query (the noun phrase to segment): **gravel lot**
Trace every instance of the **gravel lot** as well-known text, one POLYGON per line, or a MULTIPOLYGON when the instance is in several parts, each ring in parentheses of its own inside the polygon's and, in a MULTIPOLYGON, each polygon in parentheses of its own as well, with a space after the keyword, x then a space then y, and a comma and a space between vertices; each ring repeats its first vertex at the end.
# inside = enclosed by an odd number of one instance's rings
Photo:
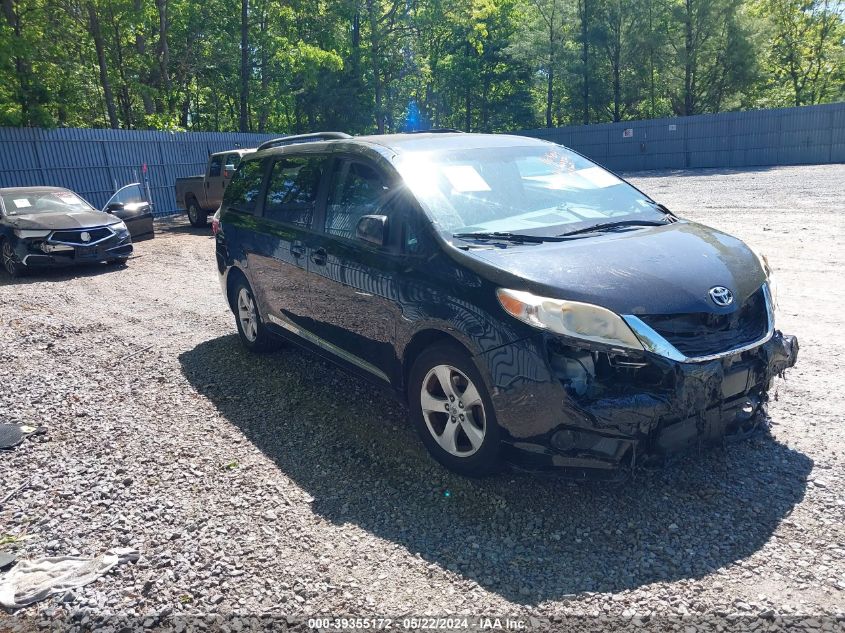
POLYGON ((15 550, 21 558, 65 554, 96 555, 111 547, 134 546, 142 552, 138 563, 120 566, 94 584, 23 610, 14 617, 47 620, 75 612, 137 615, 220 612, 356 615, 448 614, 534 616, 756 614, 839 615, 838 630, 845 620, 845 441, 842 430, 845 377, 845 210, 842 203, 845 165, 633 174, 633 182, 681 215, 732 232, 768 254, 777 272, 780 328, 800 338, 799 364, 779 383, 772 407, 773 438, 691 454, 623 485, 589 484, 512 474, 475 482, 449 475, 428 458, 406 420, 406 412, 376 389, 305 353, 289 349, 261 358, 243 351, 217 284, 211 232, 192 229, 182 219, 160 224, 156 240, 141 243, 126 268, 102 267, 34 275, 14 283, 0 279, 0 421, 45 424, 49 432, 0 457, 0 499, 31 478, 31 483, 0 508, 0 549, 15 550))

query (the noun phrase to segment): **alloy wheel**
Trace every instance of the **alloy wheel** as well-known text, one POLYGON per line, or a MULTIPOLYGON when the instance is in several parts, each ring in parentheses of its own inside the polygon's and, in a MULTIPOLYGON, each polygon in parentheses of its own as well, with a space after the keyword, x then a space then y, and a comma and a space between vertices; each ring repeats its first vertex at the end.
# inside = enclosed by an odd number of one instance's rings
POLYGON ((448 453, 457 457, 468 457, 478 451, 483 444, 487 428, 487 423, 483 401, 477 388, 465 374, 451 365, 437 365, 428 371, 422 383, 420 399, 425 424, 435 441, 448 453))
POLYGON ((238 318, 245 337, 251 343, 255 342, 258 336, 258 318, 254 300, 250 292, 243 286, 239 292, 237 300, 238 318))
POLYGON ((198 220, 198 214, 196 205, 193 203, 189 205, 188 211, 188 215, 189 219, 192 224, 196 224, 198 220))
POLYGON ((14 253, 10 243, 7 241, 3 241, 2 248, 2 261, 4 269, 10 274, 14 274, 15 268, 14 253))

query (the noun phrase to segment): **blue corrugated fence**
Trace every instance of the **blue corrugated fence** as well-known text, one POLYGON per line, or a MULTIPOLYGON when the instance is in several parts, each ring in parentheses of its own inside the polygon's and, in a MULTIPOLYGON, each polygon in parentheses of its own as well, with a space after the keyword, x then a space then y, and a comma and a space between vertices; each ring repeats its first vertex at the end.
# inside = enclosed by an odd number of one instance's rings
POLYGON ((567 146, 614 170, 625 171, 714 167, 718 168, 804 164, 845 163, 845 102, 815 106, 701 115, 684 117, 529 130, 522 130, 518 134, 550 140, 567 146))
POLYGON ((232 133, 175 133, 152 131, 65 128, 48 130, 29 128, 0 128, 0 187, 45 185, 62 186, 76 191, 99 209, 117 188, 141 180, 145 164, 156 215, 166 215, 176 211, 174 182, 177 177, 197 175, 204 171, 209 153, 240 147, 254 147, 273 135, 232 133))
MULTIPOLYGON (((845 162, 845 102, 825 105, 672 118, 518 131, 523 135, 547 139, 570 147, 615 170, 626 171, 673 168, 738 167, 845 162)), ((200 132, 192 133, 98 129, 39 129, 0 128, 0 187, 42 185, 64 186, 79 193, 100 209, 117 188, 142 179, 142 165, 147 165, 147 175, 157 215, 166 215, 175 211, 174 179, 203 173, 209 153, 240 147, 254 147, 274 135, 200 132)))

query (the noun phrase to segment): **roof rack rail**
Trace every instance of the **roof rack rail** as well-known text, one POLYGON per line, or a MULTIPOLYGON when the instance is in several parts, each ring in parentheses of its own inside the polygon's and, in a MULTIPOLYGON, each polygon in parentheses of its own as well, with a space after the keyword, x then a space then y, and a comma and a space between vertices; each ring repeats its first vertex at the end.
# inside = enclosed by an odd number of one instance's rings
POLYGON ((461 130, 449 128, 431 128, 433 129, 417 130, 409 131, 404 133, 410 134, 433 133, 465 133, 461 130))
POLYGON ((312 133, 296 135, 291 135, 270 140, 263 143, 258 146, 257 151, 270 148, 301 143, 314 142, 329 140, 348 139, 353 137, 348 134, 340 132, 319 132, 317 133, 312 133))

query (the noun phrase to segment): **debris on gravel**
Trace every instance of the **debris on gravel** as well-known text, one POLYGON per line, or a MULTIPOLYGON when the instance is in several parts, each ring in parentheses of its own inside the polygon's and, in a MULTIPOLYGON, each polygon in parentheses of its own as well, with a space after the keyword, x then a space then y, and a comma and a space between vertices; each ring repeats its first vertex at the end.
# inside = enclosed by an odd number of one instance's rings
POLYGON ((140 243, 128 265, 33 274, 20 280, 0 279, 0 421, 46 427, 0 458, 0 497, 30 482, 0 507, 0 551, 22 559, 51 555, 92 556, 115 547, 139 550, 137 563, 118 566, 98 581, 26 608, 20 614, 42 624, 71 617, 90 624, 106 613, 150 626, 191 614, 226 617, 268 614, 298 619, 324 615, 371 617, 499 615, 555 623, 630 622, 638 627, 672 618, 674 631, 712 619, 735 622, 747 617, 768 626, 793 618, 806 630, 842 630, 845 606, 845 440, 842 435, 845 331, 845 220, 840 199, 845 166, 825 166, 633 174, 633 182, 679 214, 737 235, 770 257, 778 283, 779 327, 799 337, 802 349, 798 364, 772 391, 772 437, 688 454, 619 486, 509 473, 485 480, 460 479, 429 460, 407 421, 406 410, 373 387, 296 348, 258 357, 241 348, 217 282, 211 231, 190 228, 181 218, 159 223, 156 239, 140 243))

